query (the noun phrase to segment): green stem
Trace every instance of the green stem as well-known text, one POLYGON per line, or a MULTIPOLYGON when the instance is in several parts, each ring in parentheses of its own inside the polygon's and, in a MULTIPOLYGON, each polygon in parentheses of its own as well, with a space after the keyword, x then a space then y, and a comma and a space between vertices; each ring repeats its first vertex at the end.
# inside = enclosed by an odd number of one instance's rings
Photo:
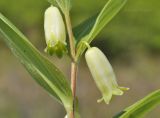
POLYGON ((67 28, 69 39, 70 49, 70 53, 73 60, 71 61, 75 61, 76 50, 75 49, 75 42, 73 34, 71 22, 69 12, 66 12, 65 15, 65 17, 67 28))
POLYGON ((85 41, 82 41, 82 43, 84 43, 87 48, 90 49, 91 48, 89 44, 85 41))

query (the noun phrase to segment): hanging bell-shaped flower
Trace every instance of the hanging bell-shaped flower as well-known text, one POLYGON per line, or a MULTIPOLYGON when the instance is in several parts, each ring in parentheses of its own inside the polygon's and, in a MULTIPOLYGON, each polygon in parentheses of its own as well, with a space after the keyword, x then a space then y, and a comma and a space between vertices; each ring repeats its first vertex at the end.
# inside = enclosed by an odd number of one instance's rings
POLYGON ((64 53, 66 53, 67 49, 66 51, 66 35, 65 26, 63 20, 63 19, 59 10, 57 7, 52 6, 48 8, 45 12, 44 23, 44 27, 46 42, 47 46, 45 50, 45 52, 50 53, 48 54, 53 55, 55 53, 58 57, 62 57, 64 53))
POLYGON ((109 103, 112 97, 112 95, 122 95, 123 93, 122 89, 123 90, 128 90, 128 88, 120 87, 118 86, 115 75, 113 71, 112 67, 109 62, 105 55, 97 48, 95 47, 91 47, 93 48, 90 48, 86 51, 85 56, 87 64, 92 75, 97 86, 101 92, 102 94, 102 98, 97 102, 100 102, 104 100, 106 104, 110 104, 109 103))

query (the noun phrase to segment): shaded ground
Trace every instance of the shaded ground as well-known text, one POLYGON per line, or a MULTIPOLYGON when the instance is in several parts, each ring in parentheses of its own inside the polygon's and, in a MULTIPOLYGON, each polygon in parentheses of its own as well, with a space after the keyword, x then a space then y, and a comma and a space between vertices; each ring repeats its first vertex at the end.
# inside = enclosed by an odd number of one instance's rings
MULTIPOLYGON (((114 97, 110 105, 106 105, 103 103, 97 104, 96 100, 101 97, 101 96, 95 85, 87 67, 86 66, 85 61, 82 61, 79 71, 78 84, 78 94, 80 102, 80 111, 83 118, 110 118, 116 113, 122 110, 136 101, 140 99, 149 93, 159 88, 160 84, 160 80, 159 76, 160 70, 160 56, 155 56, 144 53, 136 52, 138 53, 133 53, 133 57, 127 58, 123 57, 123 55, 120 57, 115 59, 111 62, 113 66, 117 76, 119 84, 131 88, 130 91, 126 92, 123 96, 119 97, 118 96, 114 97)), ((0 65, 1 65, 0 72, 0 117, 5 118, 62 118, 65 114, 64 109, 55 101, 40 87, 33 81, 29 75, 21 65, 15 58, 8 49, 2 48, 0 52, 0 58, 1 56, 0 65)), ((61 60, 53 59, 52 60, 58 66, 62 69, 69 78, 69 60, 66 56, 66 58, 61 60)), ((146 118, 159 118, 159 112, 160 108, 156 108, 154 111, 149 114, 146 118)))

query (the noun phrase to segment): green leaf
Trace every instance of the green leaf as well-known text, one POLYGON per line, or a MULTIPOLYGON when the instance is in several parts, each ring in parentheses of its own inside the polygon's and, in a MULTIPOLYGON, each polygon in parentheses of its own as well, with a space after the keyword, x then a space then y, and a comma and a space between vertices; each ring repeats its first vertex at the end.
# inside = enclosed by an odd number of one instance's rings
POLYGON ((81 118, 81 117, 79 113, 79 102, 77 97, 76 96, 75 103, 75 118, 81 118))
POLYGON ((13 53, 20 61, 25 67, 27 70, 38 83, 48 92, 53 96, 61 103, 64 104, 65 108, 68 109, 70 109, 68 107, 72 108, 72 93, 69 85, 63 74, 59 71, 59 69, 54 66, 50 61, 40 54, 40 52, 29 42, 25 36, 0 13, 0 34, 4 37, 3 39, 6 43, 13 53))
POLYGON ((96 19, 98 15, 98 14, 95 15, 89 18, 74 28, 73 29, 74 35, 76 39, 77 44, 80 40, 81 39, 85 36, 89 34, 94 25, 96 21, 96 19))
POLYGON ((127 108, 126 109, 115 116, 113 117, 116 118, 140 118, 144 117, 145 114, 154 108, 158 105, 160 104, 160 90, 158 90, 150 94, 136 103, 131 106, 127 108))
POLYGON ((82 41, 78 42, 77 51, 77 59, 79 59, 79 58, 83 53, 85 51, 86 47, 87 46, 83 45, 83 41, 90 43, 91 43, 91 42, 99 33, 109 22, 120 10, 125 4, 127 0, 109 0, 99 14, 100 15, 96 15, 88 19, 88 20, 81 24, 77 27, 74 30, 75 37, 78 41, 81 38, 81 40, 82 41), (83 32, 80 32, 81 31, 83 32))

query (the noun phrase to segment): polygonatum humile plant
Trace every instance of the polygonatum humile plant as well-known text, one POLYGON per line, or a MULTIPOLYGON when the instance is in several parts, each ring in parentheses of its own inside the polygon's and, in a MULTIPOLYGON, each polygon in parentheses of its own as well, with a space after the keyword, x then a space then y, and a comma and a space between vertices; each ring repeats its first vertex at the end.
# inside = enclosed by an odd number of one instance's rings
MULTIPOLYGON (((73 29, 70 17, 70 13, 72 6, 72 0, 48 0, 51 6, 47 8, 44 14, 44 28, 46 44, 45 52, 50 55, 56 55, 62 59, 64 54, 69 56, 71 60, 71 83, 70 85, 63 73, 57 67, 38 51, 20 31, 0 12, 0 35, 12 52, 20 61, 36 82, 41 86, 61 104, 63 105, 67 113, 66 118, 81 118, 78 109, 78 98, 76 95, 76 90, 77 70, 81 57, 85 52, 85 57, 87 64, 95 82, 97 87, 100 91, 103 97, 97 102, 105 101, 108 105, 111 99, 112 95, 122 95, 124 90, 128 90, 128 88, 118 86, 116 78, 113 70, 111 65, 106 57, 100 49, 96 47, 90 47, 90 44, 100 32, 108 23, 120 10, 125 4, 127 0, 108 0, 100 12, 90 17, 74 28, 73 29)), ((113 117, 116 118, 141 118, 147 112, 152 108, 156 106, 160 103, 160 90, 157 90, 136 103, 125 109, 113 117)))

